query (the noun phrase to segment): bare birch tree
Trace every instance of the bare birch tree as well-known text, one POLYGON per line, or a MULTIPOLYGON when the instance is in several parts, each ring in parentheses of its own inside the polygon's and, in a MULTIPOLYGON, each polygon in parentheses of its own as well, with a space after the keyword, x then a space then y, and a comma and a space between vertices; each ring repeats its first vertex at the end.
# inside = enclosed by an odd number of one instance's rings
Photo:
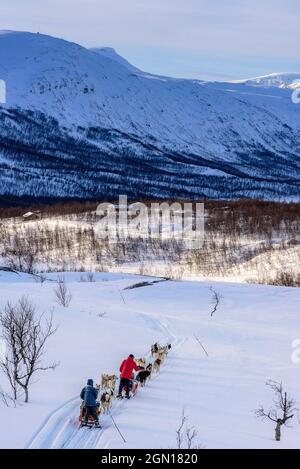
POLYGON ((52 314, 49 319, 44 318, 44 314, 37 315, 35 307, 27 298, 22 297, 15 306, 8 302, 2 311, 0 311, 0 321, 1 333, 4 344, 4 351, 0 357, 0 366, 7 378, 11 387, 13 394, 13 399, 16 400, 21 389, 24 393, 24 401, 28 403, 29 397, 29 388, 33 377, 37 372, 55 369, 58 363, 54 363, 49 365, 44 365, 42 359, 45 352, 45 346, 49 338, 55 333, 57 329, 53 324, 52 314))
POLYGON ((274 407, 271 407, 267 412, 262 405, 255 412, 258 417, 264 419, 268 419, 272 421, 276 424, 275 429, 275 438, 277 442, 281 440, 281 426, 287 426, 287 422, 294 417, 294 414, 297 410, 295 406, 295 401, 284 391, 282 383, 275 382, 275 381, 270 380, 265 384, 273 390, 275 394, 274 403, 274 407))

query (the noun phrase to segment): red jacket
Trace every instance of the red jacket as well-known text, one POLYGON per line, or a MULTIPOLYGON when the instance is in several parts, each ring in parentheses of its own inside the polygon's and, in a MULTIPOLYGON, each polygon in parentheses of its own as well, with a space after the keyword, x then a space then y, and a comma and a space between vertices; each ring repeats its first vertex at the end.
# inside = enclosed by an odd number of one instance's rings
POLYGON ((133 376, 133 370, 138 371, 139 371, 139 367, 138 366, 135 362, 133 358, 129 357, 123 361, 120 367, 120 377, 124 379, 129 379, 131 380, 133 376))

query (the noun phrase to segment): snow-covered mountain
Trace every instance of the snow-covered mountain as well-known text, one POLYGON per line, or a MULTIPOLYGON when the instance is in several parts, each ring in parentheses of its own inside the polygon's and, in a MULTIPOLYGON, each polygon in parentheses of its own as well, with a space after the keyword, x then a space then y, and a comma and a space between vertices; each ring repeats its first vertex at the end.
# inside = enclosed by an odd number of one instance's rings
POLYGON ((187 197, 229 197, 252 196, 271 198, 299 198, 300 152, 300 107, 291 102, 291 92, 300 75, 259 79, 237 83, 215 83, 158 76, 141 71, 129 63, 110 48, 88 49, 67 41, 39 34, 3 31, 0 35, 0 78, 7 82, 7 103, 0 108, 0 140, 1 194, 8 197, 49 198, 61 197, 96 198, 113 196, 121 192, 132 196, 187 197))
POLYGON ((268 87, 272 87, 292 89, 296 89, 300 87, 300 73, 276 73, 264 76, 250 79, 246 80, 241 80, 236 83, 244 83, 248 85, 268 87))
POLYGON ((103 57, 108 58, 121 64, 131 71, 141 73, 141 70, 131 64, 124 58, 117 53, 114 48, 108 47, 103 47, 101 48, 91 48, 90 50, 97 53, 103 57))

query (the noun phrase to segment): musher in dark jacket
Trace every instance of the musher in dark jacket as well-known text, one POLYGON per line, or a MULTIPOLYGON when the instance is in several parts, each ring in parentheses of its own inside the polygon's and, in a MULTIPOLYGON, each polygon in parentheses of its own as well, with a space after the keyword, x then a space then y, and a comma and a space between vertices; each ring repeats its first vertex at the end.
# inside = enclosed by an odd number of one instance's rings
POLYGON ((87 384, 82 390, 80 396, 83 401, 84 408, 86 409, 83 422, 82 421, 82 425, 87 425, 89 417, 90 416, 92 416, 94 420, 95 424, 95 426, 99 426, 99 420, 97 412, 97 397, 98 393, 97 389, 93 386, 93 381, 92 379, 88 379, 87 384))

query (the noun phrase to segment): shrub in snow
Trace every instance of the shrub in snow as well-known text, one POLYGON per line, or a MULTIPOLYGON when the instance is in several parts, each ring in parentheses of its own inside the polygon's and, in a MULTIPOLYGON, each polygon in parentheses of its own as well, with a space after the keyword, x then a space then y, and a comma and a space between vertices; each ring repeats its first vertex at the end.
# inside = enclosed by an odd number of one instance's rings
POLYGON ((58 304, 64 307, 68 307, 69 306, 72 299, 72 296, 68 289, 68 288, 63 277, 58 278, 58 284, 54 291, 55 293, 56 300, 58 304))

